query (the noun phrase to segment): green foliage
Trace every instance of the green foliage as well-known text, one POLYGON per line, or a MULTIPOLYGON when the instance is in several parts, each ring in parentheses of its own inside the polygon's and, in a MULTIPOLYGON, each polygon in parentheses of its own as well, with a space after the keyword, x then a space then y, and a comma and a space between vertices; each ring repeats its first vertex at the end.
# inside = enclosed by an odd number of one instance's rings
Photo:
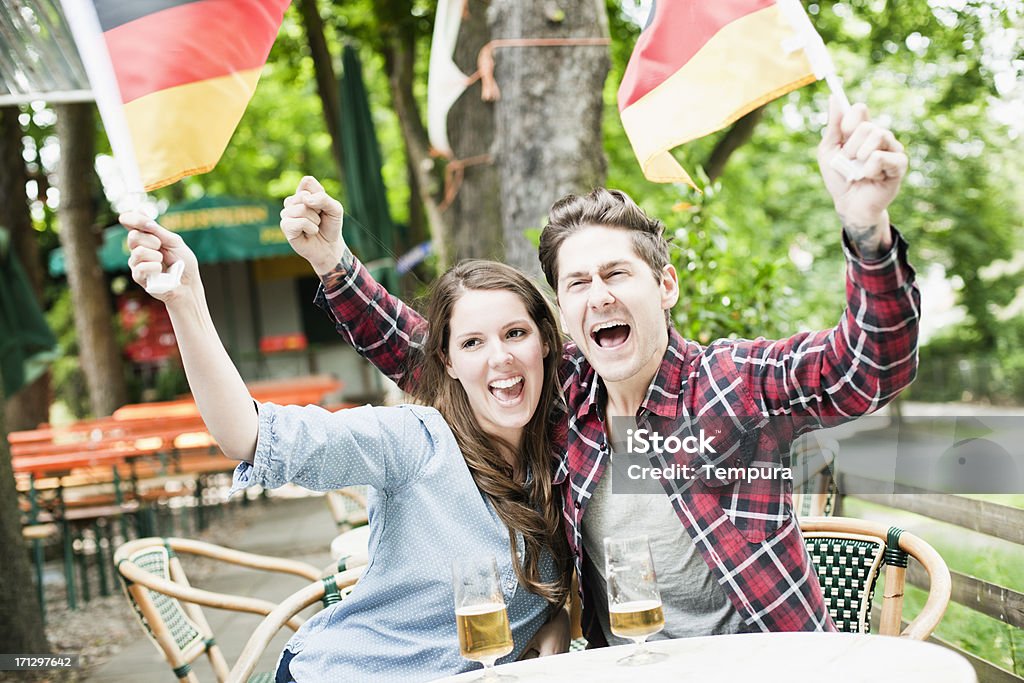
POLYGON ((66 289, 55 298, 51 307, 46 313, 47 321, 58 340, 59 356, 51 366, 52 389, 55 401, 63 403, 71 414, 77 418, 85 417, 90 411, 89 397, 84 374, 79 361, 79 351, 73 315, 73 307, 70 291, 66 289))
POLYGON ((681 225, 669 230, 672 261, 679 275, 680 299, 673 312, 676 327, 684 337, 706 344, 717 338, 734 337, 778 336, 785 333, 790 322, 787 307, 781 304, 793 295, 793 290, 784 283, 794 280, 795 268, 786 260, 751 252, 742 246, 742 240, 736 238, 737 231, 727 222, 725 206, 718 201, 718 187, 705 185, 695 204, 681 203, 673 207, 674 217, 682 218, 681 225))
MULTIPOLYGON (((1019 319, 1001 320, 996 313, 1014 299, 1021 281, 1020 273, 985 278, 985 267, 1024 247, 1020 226, 1024 220, 1024 170, 1019 121, 1014 129, 998 106, 1012 93, 1009 84, 1022 82, 1024 54, 1009 29, 1024 29, 1024 15, 1013 4, 998 0, 940 3, 923 1, 852 0, 809 3, 806 8, 828 44, 853 101, 864 99, 906 146, 912 167, 889 214, 911 244, 911 260, 919 266, 938 262, 958 285, 958 302, 968 313, 958 343, 935 354, 922 351, 922 377, 931 372, 926 365, 941 357, 946 374, 963 358, 991 370, 986 399, 1019 401, 1022 359, 1017 358, 1019 319)), ((730 332, 747 336, 742 318, 733 330, 723 324, 736 314, 730 307, 754 295, 751 317, 763 316, 753 330, 766 335, 834 325, 844 300, 839 224, 818 172, 815 151, 827 109, 827 87, 818 82, 769 104, 750 141, 734 153, 715 187, 713 221, 703 223, 706 234, 723 236, 739 269, 714 283, 693 285, 703 311, 695 316, 677 314, 697 340, 730 332), (763 296, 774 303, 761 312, 759 284, 767 279, 781 278, 792 290, 763 296), (756 255, 762 265, 746 261, 756 255)), ((608 1, 613 69, 606 88, 605 146, 609 161, 609 185, 626 190, 648 210, 673 225, 672 207, 681 202, 702 206, 702 200, 688 188, 652 184, 643 179, 615 109, 615 92, 639 29, 623 18, 617 2, 608 1)), ((695 178, 722 133, 686 145, 674 154, 695 178)), ((920 400, 948 399, 963 388, 948 376, 913 393, 920 400)), ((687 228, 676 252, 695 251, 691 241, 708 246, 707 235, 694 237, 687 228)), ((712 242, 696 265, 722 263, 712 242)))

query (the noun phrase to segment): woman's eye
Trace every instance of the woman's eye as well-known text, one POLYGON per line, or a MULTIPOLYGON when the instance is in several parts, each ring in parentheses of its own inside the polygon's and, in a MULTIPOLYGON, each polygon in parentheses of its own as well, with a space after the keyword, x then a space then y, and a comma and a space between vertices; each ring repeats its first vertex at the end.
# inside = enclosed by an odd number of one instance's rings
POLYGON ((516 328, 508 332, 508 337, 513 338, 519 338, 527 335, 527 330, 520 328, 516 328))
POLYGON ((462 343, 461 348, 466 349, 473 348, 479 344, 479 339, 468 339, 462 343))

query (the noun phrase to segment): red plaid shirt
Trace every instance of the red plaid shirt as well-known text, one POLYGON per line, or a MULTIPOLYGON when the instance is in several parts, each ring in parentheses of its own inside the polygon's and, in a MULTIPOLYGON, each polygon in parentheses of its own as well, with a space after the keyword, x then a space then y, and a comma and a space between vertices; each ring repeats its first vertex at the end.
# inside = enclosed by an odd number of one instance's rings
MULTIPOLYGON (((750 438, 757 439, 760 452, 786 453, 794 434, 824 423, 832 424, 872 412, 889 401, 915 378, 917 363, 917 342, 920 296, 906 254, 907 244, 894 229, 895 245, 887 255, 870 263, 853 256, 845 240, 847 306, 837 327, 825 331, 800 333, 784 340, 720 340, 704 346, 684 340, 672 329, 664 359, 636 417, 645 424, 677 425, 681 419, 712 419, 727 427, 717 440, 724 452, 696 463, 729 466, 749 464, 750 438), (790 426, 761 431, 770 416, 791 416, 790 426)), ((835 630, 791 506, 791 482, 783 479, 696 480, 665 479, 663 485, 682 524, 750 631, 835 630)), ((378 285, 358 262, 348 254, 337 270, 327 276, 316 302, 335 319, 338 331, 364 356, 404 389, 415 394, 415 361, 427 331, 426 320, 378 285)), ((561 375, 569 412, 567 439, 554 482, 563 485, 566 531, 578 574, 582 577, 581 521, 610 459, 602 413, 603 385, 574 343, 564 345, 561 375)), ((584 631, 591 640, 603 641, 585 592, 584 631)), ((660 455, 662 464, 694 465, 694 455, 660 455)))

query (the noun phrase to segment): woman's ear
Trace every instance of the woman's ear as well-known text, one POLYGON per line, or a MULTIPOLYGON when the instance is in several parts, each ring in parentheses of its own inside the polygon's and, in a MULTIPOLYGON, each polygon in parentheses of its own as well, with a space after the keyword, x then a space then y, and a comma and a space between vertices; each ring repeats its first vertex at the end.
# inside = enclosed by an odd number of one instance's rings
POLYGON ((453 379, 458 380, 458 376, 453 367, 449 359, 445 357, 444 362, 445 368, 449 376, 453 379))

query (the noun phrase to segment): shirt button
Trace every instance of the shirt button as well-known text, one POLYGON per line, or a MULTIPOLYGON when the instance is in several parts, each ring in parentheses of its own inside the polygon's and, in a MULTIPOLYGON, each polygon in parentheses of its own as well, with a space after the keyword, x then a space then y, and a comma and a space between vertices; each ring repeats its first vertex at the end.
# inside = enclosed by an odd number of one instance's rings
POLYGON ((579 510, 581 507, 581 503, 579 500, 575 500, 574 503, 574 505, 575 509, 579 510))

